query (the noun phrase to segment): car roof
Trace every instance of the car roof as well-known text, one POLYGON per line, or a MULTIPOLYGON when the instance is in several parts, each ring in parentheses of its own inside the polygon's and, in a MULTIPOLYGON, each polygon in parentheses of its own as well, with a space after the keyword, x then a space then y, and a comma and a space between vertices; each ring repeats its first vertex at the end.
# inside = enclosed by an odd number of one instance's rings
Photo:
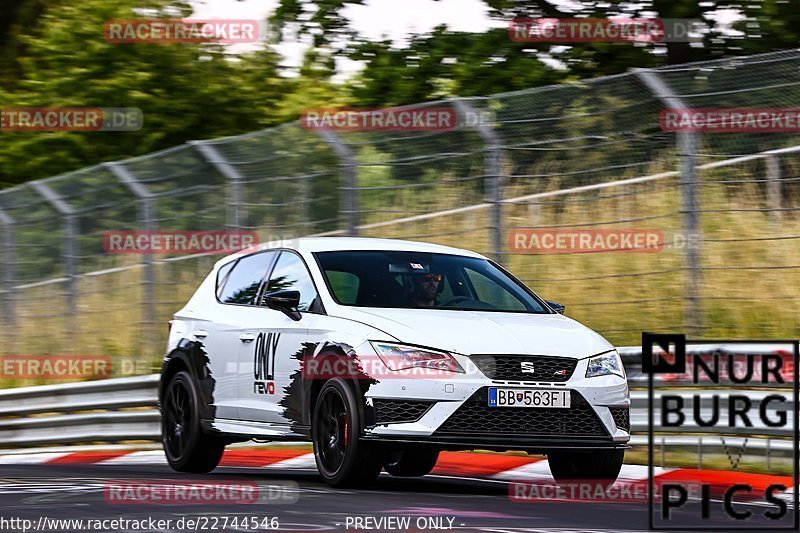
MULTIPOLYGON (((246 254, 271 249, 291 249, 302 253, 306 252, 310 253, 332 251, 358 251, 365 250, 400 251, 439 253, 482 258, 486 258, 482 255, 468 250, 453 247, 413 241, 394 239, 357 237, 305 237, 301 238, 279 240, 262 243, 247 250, 246 254)), ((217 263, 218 266, 226 263, 233 259, 242 256, 242 251, 225 257, 217 263)))

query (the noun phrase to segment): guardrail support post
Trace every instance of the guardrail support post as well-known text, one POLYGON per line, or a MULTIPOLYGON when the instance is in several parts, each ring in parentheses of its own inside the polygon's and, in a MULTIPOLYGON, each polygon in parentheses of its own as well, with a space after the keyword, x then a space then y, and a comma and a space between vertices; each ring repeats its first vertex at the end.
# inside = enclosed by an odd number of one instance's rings
POLYGON ((0 223, 3 227, 2 243, 3 249, 3 278, 2 278, 4 298, 4 323, 6 327, 6 340, 5 344, 8 351, 13 350, 16 334, 16 317, 14 288, 15 282, 15 264, 16 260, 15 256, 14 221, 12 217, 0 209, 0 223))
POLYGON ((768 155, 766 159, 767 195, 767 201, 772 220, 779 223, 782 219, 782 209, 781 174, 780 162, 777 156, 773 155, 768 155))
POLYGON ((356 180, 356 165, 355 157, 350 147, 346 144, 333 132, 329 130, 319 130, 320 135, 324 141, 328 143, 341 160, 340 200, 340 210, 344 218, 345 229, 348 236, 358 236, 359 232, 360 218, 358 192, 356 180))
POLYGON ((703 439, 702 437, 698 437, 698 469, 702 469, 703 467, 703 439))
MULTIPOLYGON (((700 215, 698 196, 697 154, 698 138, 695 132, 677 132, 678 154, 681 160, 680 170, 682 198, 683 229, 690 241, 696 244, 686 247, 685 264, 687 272, 684 316, 685 328, 690 335, 697 336, 702 332, 702 314, 701 309, 700 238, 692 238, 701 234, 700 215)), ((689 110, 690 108, 654 70, 634 69, 635 73, 656 97, 669 109, 689 110)))
POLYGON ((35 181, 28 184, 49 203, 60 215, 62 219, 64 240, 61 253, 64 266, 64 275, 67 281, 67 302, 68 324, 67 338, 70 348, 75 348, 75 341, 77 337, 77 288, 76 284, 77 276, 77 263, 78 253, 76 240, 77 235, 78 212, 65 201, 45 183, 40 181, 35 181))
POLYGON ((504 258, 503 220, 503 188, 501 170, 501 141, 492 127, 479 117, 481 116, 467 100, 458 99, 452 101, 454 108, 461 117, 465 124, 469 124, 469 116, 478 117, 475 121, 475 130, 484 142, 484 177, 486 181, 486 201, 491 204, 490 225, 490 243, 491 248, 490 255, 497 263, 502 263, 504 258))
POLYGON ((767 437, 766 442, 766 458, 767 470, 771 472, 771 441, 769 437, 767 437))
POLYGON ((212 145, 201 141, 193 141, 188 144, 193 146, 201 155, 205 161, 211 165, 227 179, 227 225, 231 228, 236 230, 241 229, 246 214, 242 205, 242 183, 243 177, 239 171, 225 159, 223 155, 212 145))
MULTIPOLYGON (((138 223, 142 230, 148 232, 153 231, 154 210, 153 205, 154 194, 147 189, 132 173, 129 169, 119 163, 109 163, 104 164, 114 176, 137 197, 137 211, 138 223)), ((148 357, 153 338, 152 329, 155 325, 155 275, 152 253, 143 254, 144 273, 142 287, 142 344, 148 357)))

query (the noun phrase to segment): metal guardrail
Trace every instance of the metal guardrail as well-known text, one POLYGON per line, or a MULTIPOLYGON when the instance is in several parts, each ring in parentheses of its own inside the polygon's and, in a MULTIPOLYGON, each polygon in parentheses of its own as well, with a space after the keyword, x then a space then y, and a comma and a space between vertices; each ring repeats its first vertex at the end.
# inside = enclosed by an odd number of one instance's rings
POLYGON ((145 441, 160 440, 160 417, 157 408, 157 396, 158 374, 138 377, 9 389, 0 391, 0 446, 9 447, 96 442, 145 441))
MULTIPOLYGON (((9 447, 102 442, 141 441, 158 441, 160 437, 160 420, 157 405, 157 389, 159 376, 155 374, 146 376, 75 383, 9 389, 0 391, 0 446, 9 447)), ((754 419, 754 428, 737 428, 727 432, 735 437, 749 437, 763 442, 752 446, 781 449, 793 434, 792 429, 767 427, 754 419)), ((687 416, 688 429, 684 426, 681 435, 659 435, 656 439, 670 445, 685 445, 705 440, 709 446, 720 444, 708 434, 719 434, 723 427, 699 427, 687 416)), ((633 390, 631 396, 631 425, 634 443, 640 443, 647 430, 647 391, 633 390)), ((731 389, 709 390, 656 390, 656 397, 665 392, 684 397, 684 411, 690 413, 696 397, 706 406, 712 395, 718 395, 723 405, 731 389)), ((760 403, 766 396, 778 392, 761 390, 748 392, 753 412, 757 412, 760 403)), ((620 351, 628 361, 636 355, 636 348, 621 348, 620 351)), ((658 425, 661 415, 656 405, 655 413, 656 431, 663 431, 658 425)), ((791 413, 792 405, 782 407, 791 413)), ((778 410, 771 408, 770 414, 778 410)))

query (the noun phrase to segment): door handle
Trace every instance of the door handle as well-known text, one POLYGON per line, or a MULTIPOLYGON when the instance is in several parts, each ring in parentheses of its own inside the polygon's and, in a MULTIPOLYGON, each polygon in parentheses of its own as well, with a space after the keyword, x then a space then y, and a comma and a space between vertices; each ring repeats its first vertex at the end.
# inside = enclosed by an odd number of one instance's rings
POLYGON ((248 343, 254 341, 256 337, 255 336, 254 334, 250 333, 247 333, 240 335, 239 338, 242 342, 248 343))
POLYGON ((204 330, 195 330, 193 333, 194 336, 201 339, 204 338, 208 337, 208 332, 204 330))

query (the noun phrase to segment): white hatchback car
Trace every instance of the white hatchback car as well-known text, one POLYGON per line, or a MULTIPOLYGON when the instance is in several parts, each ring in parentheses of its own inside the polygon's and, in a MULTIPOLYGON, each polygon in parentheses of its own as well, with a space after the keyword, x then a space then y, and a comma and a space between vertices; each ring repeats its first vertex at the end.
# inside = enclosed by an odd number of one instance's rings
POLYGON ((432 471, 440 450, 517 450, 546 454, 555 479, 617 479, 629 438, 629 392, 621 360, 614 347, 600 335, 562 314, 563 306, 543 300, 497 264, 474 252, 442 246, 397 240, 358 238, 306 238, 280 244, 269 244, 220 260, 183 309, 174 314, 160 384, 163 445, 171 467, 182 472, 209 472, 219 463, 225 444, 248 440, 311 440, 320 475, 334 487, 375 481, 382 468, 396 476, 420 476, 432 471))

